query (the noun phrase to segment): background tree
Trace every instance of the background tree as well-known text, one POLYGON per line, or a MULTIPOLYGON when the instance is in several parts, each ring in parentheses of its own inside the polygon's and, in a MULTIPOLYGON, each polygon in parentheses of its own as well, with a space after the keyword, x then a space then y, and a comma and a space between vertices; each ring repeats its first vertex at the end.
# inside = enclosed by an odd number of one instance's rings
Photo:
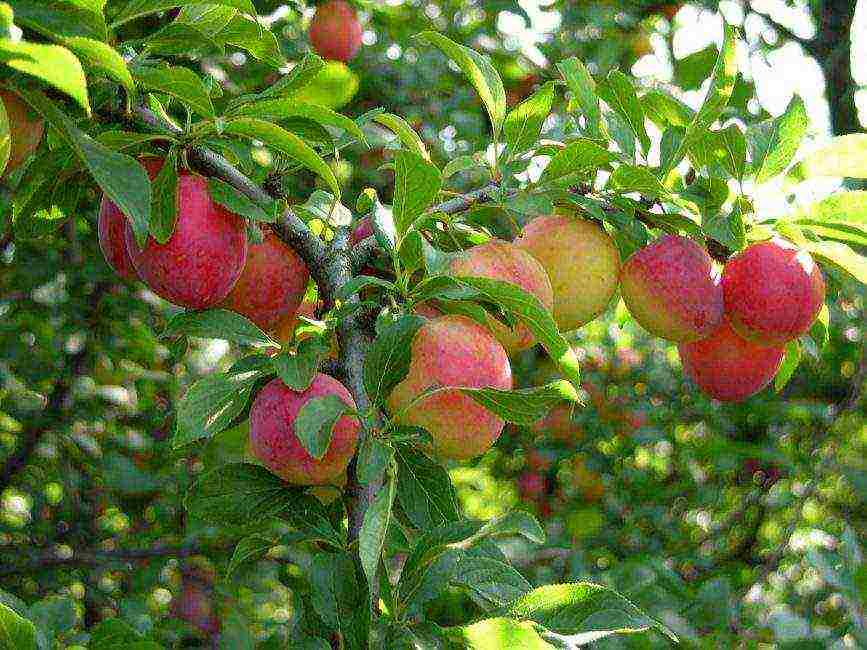
POLYGON ((533 2, 313 3, 17 0, 1 3, 5 132, 2 359, 0 645, 48 647, 351 647, 665 647, 673 630, 685 646, 851 647, 864 642, 863 288, 864 194, 839 187, 866 177, 861 135, 826 142, 828 135, 861 132, 856 109, 859 8, 852 2, 778 3, 533 2), (620 301, 613 299, 620 262, 660 233, 680 233, 717 263, 774 231, 810 250, 821 265, 828 307, 771 347, 746 348, 736 331, 695 342, 664 318, 649 280, 687 255, 627 264, 620 301), (285 434, 262 424, 251 437, 246 414, 269 395, 268 381, 304 412, 293 456, 268 456, 285 434), (773 383, 741 405, 711 401, 684 376, 675 342, 688 372, 706 392, 730 378, 685 360, 720 350, 758 376, 739 397, 773 383), (337 450, 337 440, 355 445, 323 470, 344 487, 291 488, 252 460, 297 484, 292 462, 337 450), (489 445, 483 436, 454 440, 442 414, 472 415, 495 447, 470 461, 489 445), (440 392, 457 379, 524 393, 440 392), (190 233, 208 234, 209 255, 194 255, 190 233), (492 364, 467 365, 467 340, 492 364), (623 627, 653 628, 648 634, 596 637, 623 627), (612 282, 592 286, 581 273, 592 266, 612 282), (793 100, 772 83, 792 71, 793 100), (556 309, 575 288, 571 323, 556 309), (228 307, 253 322, 224 311, 182 312, 167 301, 194 309, 228 307), (457 43, 491 58, 494 74, 457 43), (551 226, 532 244, 530 222, 551 226), (722 16, 741 30, 724 40, 722 16), (137 164, 140 155, 158 156, 163 165, 137 164), (579 580, 598 586, 541 587, 579 580), (517 244, 486 244, 491 235, 517 244), (554 246, 550 263, 538 246, 554 246))

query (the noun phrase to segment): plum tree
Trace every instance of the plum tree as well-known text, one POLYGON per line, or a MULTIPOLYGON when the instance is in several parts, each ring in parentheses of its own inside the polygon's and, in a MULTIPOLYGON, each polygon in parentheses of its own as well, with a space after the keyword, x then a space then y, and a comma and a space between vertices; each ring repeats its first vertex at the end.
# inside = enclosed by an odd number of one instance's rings
POLYGON ((548 274, 552 286, 554 302, 553 310, 554 318, 562 331, 571 331, 591 321, 603 312, 617 289, 620 270, 620 258, 618 250, 610 236, 598 224, 559 209, 555 214, 537 217, 526 225, 515 243, 536 258, 548 274))
POLYGON ((17 93, 9 90, 0 90, 0 99, 3 103, 8 121, 10 136, 10 147, 9 158, 3 174, 4 178, 21 166, 36 149, 42 139, 44 132, 44 120, 36 115, 20 97, 17 93))
POLYGON ((484 453, 498 438, 504 426, 504 421, 475 402, 470 396, 448 387, 490 387, 507 390, 512 388, 511 368, 504 348, 485 328, 465 316, 446 315, 426 321, 417 331, 412 341, 410 366, 406 377, 394 388, 387 401, 387 406, 399 423, 426 428, 432 436, 434 453, 442 458, 467 459, 484 453), (426 396, 421 395, 429 389, 440 389, 426 396))
POLYGON ((825 295, 825 283, 821 272, 808 252, 779 237, 751 245, 728 261, 723 272, 722 281, 726 316, 734 329, 744 338, 756 344, 766 346, 780 346, 806 333, 820 311, 825 295))
MULTIPOLYGON (((511 243, 499 240, 492 240, 466 250, 451 263, 450 272, 457 276, 472 276, 507 281, 517 285, 527 292, 537 297, 547 310, 551 310, 553 302, 553 294, 550 281, 545 270, 533 256, 511 243)), ((509 354, 530 348, 536 342, 532 332, 522 323, 510 328, 488 315, 488 326, 509 354)))
POLYGON ((245 316, 265 331, 275 327, 281 319, 291 318, 297 311, 303 299, 309 279, 309 270, 298 255, 269 230, 265 233, 262 243, 249 246, 246 263, 240 277, 223 303, 224 307, 245 316))
POLYGON ((362 29, 353 7, 343 0, 331 0, 317 8, 316 13, 309 27, 308 36, 311 44, 315 52, 326 59, 348 62, 355 57, 362 44, 362 29))
POLYGON ((340 416, 334 425, 331 441, 324 456, 320 459, 311 456, 304 447, 295 432, 295 422, 302 407, 312 399, 332 395, 338 396, 351 410, 356 408, 350 392, 339 382, 326 374, 316 373, 308 389, 301 392, 294 391, 277 378, 271 381, 257 394, 250 411, 250 448, 253 456, 272 472, 290 483, 298 485, 323 485, 332 484, 342 476, 356 449, 359 430, 358 419, 347 415, 340 416))
POLYGON ((177 199, 177 221, 171 237, 162 245, 150 236, 142 249, 137 245, 131 226, 126 224, 125 239, 132 264, 140 278, 158 295, 175 304, 193 309, 204 309, 215 306, 226 298, 242 273, 247 255, 246 227, 242 219, 214 201, 209 194, 207 181, 204 177, 182 170, 178 176, 177 199))
POLYGON ((732 402, 742 401, 758 392, 768 385, 779 369, 785 352, 784 347, 767 347, 757 345, 740 337, 725 318, 713 333, 703 340, 679 345, 679 352, 685 374, 704 392, 715 399, 732 402))
POLYGON ((621 276, 621 294, 631 314, 639 324, 652 334, 676 342, 689 342, 707 337, 719 324, 723 316, 723 293, 718 276, 714 276, 713 263, 706 250, 689 238, 673 235, 665 235, 632 255, 624 264, 621 276))

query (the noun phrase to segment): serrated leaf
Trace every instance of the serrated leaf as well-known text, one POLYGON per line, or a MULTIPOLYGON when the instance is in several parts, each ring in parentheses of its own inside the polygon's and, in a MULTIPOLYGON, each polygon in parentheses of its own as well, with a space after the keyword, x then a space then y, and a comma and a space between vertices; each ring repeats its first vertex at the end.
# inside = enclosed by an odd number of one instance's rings
POLYGON ((643 108, 638 98, 631 80, 624 74, 618 70, 612 70, 603 82, 599 83, 597 90, 599 97, 606 102, 611 109, 621 117, 634 135, 638 138, 644 152, 648 151, 650 147, 650 140, 644 123, 645 117, 643 108))
POLYGON ((419 155, 410 151, 402 150, 395 155, 395 172, 393 208, 393 215, 396 229, 400 239, 405 234, 416 218, 422 214, 432 204, 439 192, 442 182, 442 178, 438 169, 419 155))
MULTIPOLYGON (((129 21, 148 15, 176 7, 195 4, 201 4, 201 0, 129 0, 115 16, 111 26, 115 28, 129 21)), ((256 10, 251 0, 208 0, 208 4, 232 7, 256 16, 256 10)))
POLYGON ((754 124, 748 128, 747 133, 753 173, 757 184, 762 184, 782 173, 790 163, 798 149, 809 125, 806 109, 802 100, 797 97, 792 100, 784 114, 779 117, 754 124))
POLYGON ((401 117, 390 113, 381 113, 373 117, 372 121, 376 122, 384 126, 390 130, 397 136, 401 143, 406 149, 415 153, 422 157, 426 161, 430 162, 430 156, 424 143, 420 137, 415 131, 410 124, 401 117))
POLYGON ((485 612, 492 612, 506 606, 531 590, 532 586, 516 569, 504 562, 485 557, 467 557, 460 562, 459 569, 451 581, 453 585, 461 587, 468 591, 473 601, 485 612))
POLYGON ((237 313, 222 309, 215 309, 204 311, 194 311, 179 313, 168 322, 161 336, 167 338, 183 335, 204 338, 216 338, 239 344, 260 348, 275 347, 280 348, 279 344, 272 339, 249 320, 237 313))
POLYGON ((392 509, 395 497, 396 485, 396 480, 392 476, 382 487, 365 513, 358 541, 359 547, 358 551, 361 564, 371 589, 376 583, 376 575, 392 514, 392 509))
POLYGON ((321 397, 315 397, 306 402, 300 409, 294 422, 294 430, 295 434, 306 451, 315 459, 320 460, 324 457, 330 445, 334 426, 341 417, 352 412, 352 408, 337 395, 326 395, 321 397))
POLYGON ((185 508, 194 517, 221 525, 246 525, 268 517, 280 515, 291 508, 297 500, 303 496, 301 489, 290 486, 261 466, 244 463, 236 463, 223 466, 205 474, 194 483, 185 499, 185 508))
POLYGON ((166 66, 157 67, 137 66, 133 69, 134 77, 140 85, 149 90, 166 94, 177 99, 193 111, 206 118, 214 118, 216 114, 208 91, 200 77, 187 68, 166 66))
POLYGON ((253 201, 248 197, 226 183, 215 178, 208 178, 209 193, 212 199, 233 213, 257 222, 274 223, 279 215, 279 205, 276 201, 272 201, 270 206, 263 207, 253 201))
POLYGON ((314 150, 296 135, 274 124, 263 120, 251 118, 235 118, 227 122, 224 127, 224 133, 231 135, 239 135, 249 138, 259 140, 269 147, 273 148, 294 160, 319 176, 324 180, 338 201, 340 197, 340 187, 332 169, 314 150))
POLYGON ((71 50, 85 63, 121 84, 130 96, 134 98, 136 94, 135 83, 124 59, 113 47, 103 42, 84 37, 68 37, 63 42, 71 50))
POLYGON ((394 283, 384 279, 372 276, 360 275, 354 277, 343 285, 340 288, 335 294, 335 299, 344 301, 353 295, 368 287, 377 286, 392 292, 396 290, 394 283))
POLYGON ((780 392, 787 385, 794 373, 800 363, 801 357, 801 347, 797 340, 787 342, 785 356, 779 369, 774 379, 774 388, 776 392, 780 392))
POLYGON ((660 171, 663 177, 677 165, 689 149, 702 138, 712 124, 721 116, 733 93, 738 73, 736 53, 736 31, 734 27, 725 22, 724 27, 725 34, 723 46, 716 63, 708 92, 700 109, 688 126, 681 146, 670 159, 667 166, 660 171))
POLYGON ((0 61, 11 68, 32 76, 46 83, 74 99, 89 116, 91 112, 88 96, 87 82, 79 60, 69 49, 56 45, 48 45, 0 38, 0 61))
POLYGON ((518 620, 532 620, 555 633, 570 635, 591 631, 607 631, 611 633, 628 633, 654 629, 677 643, 677 637, 667 627, 644 613, 626 598, 610 588, 587 582, 576 583, 547 585, 533 590, 514 603, 509 609, 509 615, 518 620))
POLYGON ((365 358, 364 367, 364 384, 372 403, 379 404, 390 392, 407 374, 411 357, 411 344, 416 333, 425 321, 421 316, 405 315, 380 333, 379 333, 365 358))
POLYGON ((606 150, 591 140, 581 138, 572 142, 553 156, 543 172, 539 180, 540 185, 556 182, 560 184, 571 184, 577 179, 606 166, 616 158, 615 154, 606 150))
POLYGON ((61 111, 40 92, 21 89, 20 93, 28 103, 43 115, 84 163, 96 182, 105 193, 129 219, 138 243, 144 245, 148 234, 150 215, 151 194, 150 183, 146 172, 136 160, 126 155, 112 151, 77 128, 71 119, 61 111))
POLYGON ((449 161, 444 167, 442 171, 443 180, 446 180, 457 173, 473 169, 488 169, 472 155, 462 155, 449 161))
POLYGON ((0 649, 5 650, 37 650, 37 642, 36 629, 32 623, 15 612, 5 604, 0 603, 0 649))
POLYGON ((431 31, 419 33, 416 37, 437 47, 457 65, 471 82, 485 105, 493 127, 494 139, 498 139, 506 113, 506 100, 505 91, 499 75, 488 58, 465 46, 458 44, 441 34, 431 31))
POLYGON ((555 82, 547 82, 535 93, 517 106, 506 116, 503 128, 504 140, 512 155, 523 152, 533 147, 537 142, 544 122, 551 110, 554 98, 555 82))
POLYGON ((797 223, 803 222, 813 224, 818 223, 867 224, 867 191, 859 190, 838 192, 820 201, 814 203, 794 213, 790 218, 797 223))
POLYGON ((543 418, 553 406, 566 401, 575 403, 581 401, 577 391, 568 381, 561 380, 543 386, 513 390, 502 390, 491 388, 461 388, 460 391, 468 395, 487 410, 508 422, 528 426, 543 418))
POLYGON ((244 116, 276 121, 297 117, 307 118, 321 125, 338 128, 349 133, 362 143, 367 143, 361 128, 353 120, 325 107, 298 101, 292 98, 277 98, 260 100, 239 106, 230 112, 231 116, 243 117, 244 116))
POLYGON ((421 530, 426 530, 450 521, 458 520, 458 509, 456 496, 448 473, 442 466, 410 446, 400 445, 397 449, 395 455, 398 466, 397 498, 403 511, 414 525, 421 530))
POLYGON ((659 90, 650 90, 641 96, 641 102, 647 117, 660 128, 673 127, 687 128, 695 118, 695 111, 679 100, 659 90))
POLYGON ((380 481, 395 455, 395 449, 390 445, 377 438, 368 437, 359 448, 357 463, 357 477, 360 485, 367 485, 380 481))
POLYGON ((226 570, 227 577, 231 577, 234 572, 241 566, 248 563, 257 561, 264 558, 277 541, 272 535, 258 533, 254 533, 241 539, 235 546, 233 553, 226 570))
POLYGON ((235 15, 223 29, 215 37, 230 45, 243 49, 256 59, 275 68, 280 68, 287 63, 282 53, 276 36, 269 28, 250 17, 242 15, 235 15))
POLYGON ((791 179, 800 180, 816 176, 845 177, 861 179, 867 178, 867 134, 861 133, 854 133, 833 138, 828 144, 810 153, 787 174, 791 179))
POLYGON ((243 410, 247 405, 255 378, 251 380, 249 376, 216 373, 201 378, 191 386, 177 404, 176 429, 172 445, 177 448, 203 438, 209 437, 226 429, 243 410))
POLYGON ((328 346, 318 338, 309 338, 302 341, 299 345, 297 353, 293 354, 284 352, 273 358, 272 362, 275 371, 282 381, 290 388, 301 393, 309 387, 319 367, 321 360, 328 350, 328 346))
POLYGON ((623 164, 617 167, 610 177, 608 183, 610 187, 616 188, 623 192, 638 192, 650 198, 655 198, 666 195, 668 191, 656 176, 646 167, 623 164))
POLYGON ((806 249, 814 256, 844 271, 863 284, 867 284, 867 258, 857 253, 850 247, 842 243, 826 241, 822 242, 807 242, 806 249))
POLYGON ((702 228, 707 235, 732 250, 741 250, 746 244, 746 227, 743 216, 737 204, 728 212, 719 209, 702 213, 702 228))
POLYGON ((177 218, 177 192, 178 184, 177 155, 172 149, 166 157, 163 165, 152 183, 151 196, 152 194, 151 215, 149 230, 152 237, 160 244, 165 244, 171 237, 174 231, 177 218))
POLYGON ((524 650, 552 650, 553 647, 542 639, 533 623, 525 621, 517 621, 506 618, 491 618, 458 628, 447 628, 442 634, 450 641, 467 650, 500 650, 504 648, 520 648, 524 650))
POLYGON ((310 581, 313 586, 311 593, 312 609, 325 625, 332 629, 339 630, 344 637, 352 637, 350 630, 354 616, 358 610, 365 607, 365 600, 358 584, 355 566, 352 557, 344 553, 319 553, 314 555, 310 567, 310 581))
POLYGON ((150 36, 144 42, 144 51, 149 54, 159 54, 165 56, 183 56, 199 58, 209 56, 220 56, 225 54, 225 48, 212 38, 192 25, 183 23, 173 22, 150 36))
POLYGON ((107 28, 101 11, 93 11, 83 7, 64 2, 51 2, 47 0, 5 0, 13 10, 16 23, 34 30, 49 38, 60 40, 69 37, 81 37, 104 42, 107 38, 107 28))
POLYGON ((574 57, 557 62, 557 67, 571 91, 573 96, 568 106, 568 110, 573 112, 580 108, 586 118, 588 130, 591 136, 600 136, 602 132, 601 125, 601 115, 595 82, 584 64, 580 59, 574 57))
POLYGON ((815 321, 811 327, 809 334, 815 343, 820 352, 828 344, 830 337, 830 312, 827 304, 823 303, 819 313, 815 321))

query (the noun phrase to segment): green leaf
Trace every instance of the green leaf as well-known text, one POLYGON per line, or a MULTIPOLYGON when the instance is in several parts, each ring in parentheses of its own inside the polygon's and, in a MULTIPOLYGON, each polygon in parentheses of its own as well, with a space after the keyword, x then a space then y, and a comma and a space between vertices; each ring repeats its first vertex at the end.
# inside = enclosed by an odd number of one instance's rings
POLYGON ((572 142, 553 156, 543 172, 539 180, 540 185, 556 182, 560 184, 573 184, 577 179, 596 172, 599 168, 604 167, 617 158, 614 153, 608 151, 589 139, 580 138, 572 142))
POLYGON ((702 139, 711 125, 721 116, 733 93, 738 73, 736 51, 736 29, 726 22, 724 26, 725 34, 723 46, 716 63, 710 86, 701 108, 687 127, 683 141, 680 147, 661 171, 663 176, 676 166, 687 152, 694 144, 702 139))
POLYGON ((396 488, 396 480, 392 476, 378 492, 373 502, 365 513, 358 540, 359 546, 358 552, 361 564, 371 589, 375 586, 376 575, 391 518, 396 488))
POLYGON ((107 29, 102 13, 64 2, 54 2, 47 0, 5 0, 13 9, 16 24, 32 29, 49 38, 61 40, 68 37, 81 37, 102 42, 107 40, 107 29))
POLYGON ((536 544, 545 544, 545 534, 541 526, 534 516, 524 510, 516 510, 488 521, 472 536, 476 539, 481 539, 496 536, 508 536, 519 535, 536 544))
POLYGON ((212 436, 226 429, 244 409, 247 405, 256 376, 215 373, 201 378, 191 386, 177 404, 176 429, 172 445, 177 448, 203 438, 212 436))
POLYGON ((743 215, 736 203, 728 213, 720 209, 703 213, 702 218, 702 228, 707 235, 733 250, 741 250, 746 244, 746 227, 743 215))
POLYGON ((655 630, 677 643, 677 637, 667 627, 647 615, 619 593, 605 586, 584 582, 576 583, 547 585, 533 590, 513 604, 508 611, 511 617, 521 620, 532 620, 555 633, 570 635, 593 631, 605 631, 611 634, 655 630))
POLYGON ((573 385, 564 379, 543 386, 512 390, 502 390, 491 388, 460 388, 459 390, 491 412, 508 422, 529 426, 545 416, 553 406, 565 401, 575 403, 581 400, 573 385))
POLYGON ((720 54, 716 45, 711 44, 702 50, 690 54, 675 63, 675 82, 677 86, 686 90, 697 90, 711 74, 720 54))
POLYGON ((789 172, 788 176, 796 181, 818 176, 846 177, 862 179, 867 178, 867 133, 854 133, 833 138, 828 144, 810 153, 789 172))
POLYGON ((819 313, 809 332, 810 337, 814 340, 819 351, 821 351, 828 344, 830 337, 830 312, 827 304, 823 303, 819 313))
MULTIPOLYGON (((83 70, 77 57, 65 47, 32 43, 7 39, 0 39, 0 61, 14 69, 37 78, 69 96, 77 102, 89 116, 91 112, 88 96, 87 84, 83 70)), ((19 92, 23 97, 24 91, 19 92)), ((39 106, 33 106, 38 110, 39 106)))
POLYGON ((857 253, 844 243, 824 241, 822 242, 808 242, 805 247, 812 255, 844 271, 863 284, 867 284, 867 258, 857 253))
POLYGON ((417 154, 406 150, 400 150, 395 156, 395 184, 393 204, 393 216, 398 235, 402 238, 417 217, 424 213, 438 195, 442 182, 441 172, 436 167, 417 154))
POLYGON ((321 177, 331 190, 338 201, 340 197, 339 184, 330 166, 313 149, 297 136, 274 124, 263 120, 251 118, 234 118, 225 124, 224 133, 231 135, 238 135, 258 140, 282 153, 321 177))
POLYGON ((303 496, 301 489, 290 486, 261 466, 244 463, 228 464, 206 473, 194 483, 185 499, 185 507, 193 517, 221 525, 247 525, 291 510, 297 500, 303 496))
POLYGON ((424 143, 420 137, 411 126, 400 116, 389 113, 381 113, 374 116, 371 120, 384 126, 393 132, 397 136, 404 148, 415 153, 421 157, 426 161, 431 162, 430 156, 424 143))
POLYGON ((292 210, 299 214, 305 215, 310 219, 316 219, 336 227, 349 225, 352 220, 352 212, 330 193, 323 190, 314 190, 310 195, 305 203, 301 205, 293 205, 292 210))
POLYGON ((376 286, 381 287, 390 292, 397 291, 394 283, 384 279, 372 276, 361 275, 354 277, 343 285, 340 288, 335 294, 335 299, 343 301, 367 287, 376 286))
POLYGON ((622 164, 617 167, 609 178, 608 185, 623 192, 638 192, 648 197, 653 198, 667 195, 668 191, 655 175, 647 167, 622 164))
POLYGON ((539 90, 516 107, 506 116, 503 128, 504 139, 512 155, 526 151, 534 146, 537 142, 544 122, 551 110, 554 98, 555 82, 547 82, 539 90))
POLYGON ((459 569, 450 582, 454 585, 466 589, 474 602, 485 612, 491 612, 506 606, 519 598, 532 589, 530 583, 514 568, 508 564, 491 558, 483 557, 467 557, 460 562, 459 569))
POLYGON ((368 437, 359 449, 357 464, 357 477, 360 485, 367 485, 380 481, 385 471, 394 458, 395 454, 394 448, 390 445, 377 438, 368 437))
POLYGON ((785 356, 781 365, 774 379, 774 388, 776 392, 782 391, 788 383, 800 363, 801 357, 801 348, 798 340, 787 342, 785 356))
POLYGON ((411 358, 411 344, 416 333, 425 321, 421 316, 405 315, 378 334, 371 348, 365 358, 364 367, 364 383, 372 403, 379 404, 407 374, 411 358))
POLYGON ((784 114, 779 117, 754 124, 748 128, 747 133, 753 173, 757 184, 762 184, 782 173, 792 160, 799 147, 809 125, 806 109, 802 100, 797 97, 792 100, 784 114))
MULTIPOLYGON (((202 0, 129 0, 125 6, 117 13, 111 26, 115 28, 125 23, 138 18, 172 8, 187 5, 200 4, 202 0)), ((208 0, 208 4, 232 7, 255 16, 256 10, 251 0, 208 0)))
POLYGON ((268 28, 252 18, 236 14, 216 37, 229 44, 244 50, 260 61, 275 68, 279 68, 285 65, 286 61, 276 37, 268 28))
POLYGON ((175 228, 177 217, 177 190, 178 184, 177 155, 174 150, 170 150, 159 172, 152 183, 151 195, 152 193, 151 218, 149 230, 152 237, 160 244, 165 244, 171 237, 175 228))
POLYGON ((232 556, 229 561, 226 571, 227 578, 232 576, 235 571, 243 565, 260 560, 266 556, 267 554, 278 542, 274 535, 257 533, 254 533, 241 539, 235 546, 232 556))
POLYGON ((370 216, 375 237, 378 243, 390 256, 394 257, 397 249, 397 230, 394 219, 393 211, 382 204, 374 189, 368 188, 365 192, 373 192, 373 197, 372 206, 370 212, 370 216))
POLYGON ((217 338, 242 345, 246 345, 258 348, 281 347, 277 343, 250 321, 241 315, 231 311, 219 309, 214 310, 182 312, 173 317, 167 324, 162 334, 165 339, 181 335, 203 338, 217 338))
POLYGON ((797 223, 833 223, 857 225, 862 224, 867 224, 867 190, 838 192, 826 198, 796 212, 790 218, 797 223))
POLYGON ((36 629, 30 621, 20 616, 5 604, 0 603, 0 650, 37 650, 37 644, 36 629))
POLYGON ((88 646, 88 650, 115 650, 122 647, 132 650, 158 650, 162 647, 156 642, 145 640, 143 636, 120 618, 112 618, 103 621, 94 627, 90 629, 90 640, 88 646))
POLYGON ((458 519, 458 508, 456 496, 448 473, 442 466, 409 445, 399 445, 395 455, 398 467, 397 499, 402 509, 412 523, 421 530, 428 530, 436 526, 458 519))
POLYGON ((272 201, 271 205, 264 208, 228 184, 215 178, 208 178, 209 193, 212 199, 233 213, 254 221, 272 223, 276 221, 279 215, 280 207, 276 201, 272 201))
POLYGON ((557 67, 572 93, 572 98, 569 103, 568 110, 573 112, 579 109, 584 113, 587 123, 587 127, 591 136, 601 136, 602 132, 601 125, 601 113, 596 88, 596 84, 583 62, 575 56, 557 63, 557 67))
POLYGON ((235 8, 213 4, 200 4, 196 3, 183 7, 172 24, 185 24, 193 26, 201 32, 212 37, 225 28, 233 17, 237 14, 238 10, 235 8))
POLYGON ((159 141, 177 142, 170 136, 155 134, 149 134, 139 133, 117 130, 105 131, 96 136, 97 141, 114 150, 135 149, 150 142, 159 141))
POLYGON ((41 93, 23 89, 19 91, 26 101, 44 116, 84 163, 96 182, 107 195, 129 219, 139 245, 144 245, 149 230, 151 196, 150 183, 146 172, 136 160, 126 155, 112 151, 78 129, 71 120, 41 93))
POLYGON ((733 124, 715 134, 720 143, 720 147, 723 153, 721 160, 721 164, 732 177, 741 180, 744 174, 746 162, 746 152, 747 144, 744 135, 737 125, 733 124))
POLYGON ((272 363, 275 371, 280 378, 288 387, 297 392, 302 392, 309 387, 319 367, 320 362, 328 350, 328 346, 319 338, 313 337, 302 340, 295 354, 284 352, 273 358, 272 363))
POLYGON ((437 47, 459 67, 475 88, 488 112, 493 128, 494 139, 498 140, 506 112, 506 102, 505 91, 499 75, 488 58, 465 46, 458 44, 441 34, 431 31, 427 31, 416 35, 419 39, 437 47))
POLYGON ((506 618, 489 618, 476 623, 458 628, 448 628, 443 632, 448 640, 467 650, 501 650, 505 648, 521 648, 521 650, 553 650, 553 646, 544 641, 540 636, 533 623, 525 621, 517 621, 506 618))
POLYGON ((448 161, 441 172, 444 180, 448 179, 452 176, 459 172, 466 171, 472 169, 487 169, 487 167, 474 156, 470 155, 462 155, 448 161))
POLYGON ((153 495, 161 489, 161 484, 155 475, 138 468, 132 459, 116 451, 111 451, 105 455, 102 464, 102 470, 105 486, 110 490, 124 496, 138 496, 153 495))
POLYGON ((208 91, 200 77, 187 68, 166 66, 156 67, 137 66, 133 68, 134 77, 140 85, 149 90, 166 94, 177 99, 193 111, 206 118, 214 118, 216 114, 208 91))
POLYGON ((230 112, 230 116, 245 117, 255 117, 260 119, 276 121, 296 117, 303 117, 314 121, 324 126, 334 127, 345 131, 355 137, 359 142, 366 143, 365 137, 359 126, 353 120, 325 107, 298 101, 292 98, 278 98, 261 100, 239 106, 230 112))
POLYGON ((681 101, 659 90, 650 90, 641 97, 641 102, 647 117, 660 128, 673 127, 688 127, 695 118, 695 112, 681 101))
POLYGON ((291 92, 281 90, 280 95, 291 94, 294 98, 307 103, 325 106, 336 110, 348 103, 356 94, 360 85, 360 78, 342 62, 336 61, 327 61, 313 79, 291 92))
POLYGON ((622 118, 641 144, 643 151, 647 152, 650 147, 650 140, 644 123, 645 117, 643 108, 637 96, 631 80, 624 74, 618 70, 612 70, 604 81, 599 83, 598 90, 599 97, 604 100, 609 107, 622 118))
POLYGON ((135 83, 124 59, 114 48, 103 42, 83 37, 71 37, 64 39, 64 44, 71 50, 85 63, 121 84, 130 96, 134 98, 136 94, 135 83))
POLYGON ((310 566, 311 598, 312 609, 325 625, 331 629, 340 631, 344 637, 352 635, 351 628, 353 619, 358 610, 366 608, 366 603, 357 581, 355 565, 351 556, 345 553, 317 553, 313 558, 310 566))
POLYGON ((159 54, 165 56, 183 56, 200 58, 210 56, 220 56, 226 53, 222 45, 193 25, 189 24, 174 22, 148 37, 144 42, 144 51, 148 54, 159 54))
POLYGON ((312 398, 301 407, 294 422, 294 432, 304 448, 315 459, 320 460, 324 457, 330 445, 334 426, 341 417, 353 411, 343 399, 336 395, 327 395, 325 396, 312 398))

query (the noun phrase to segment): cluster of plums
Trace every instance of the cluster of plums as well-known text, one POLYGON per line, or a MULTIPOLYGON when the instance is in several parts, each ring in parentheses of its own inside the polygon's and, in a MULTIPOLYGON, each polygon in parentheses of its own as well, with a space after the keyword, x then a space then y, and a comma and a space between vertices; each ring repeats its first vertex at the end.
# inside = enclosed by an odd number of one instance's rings
MULTIPOLYGON (((515 283, 550 309, 561 331, 572 331, 601 315, 621 285, 622 295, 635 319, 651 333, 678 343, 686 372, 706 393, 723 400, 740 400, 766 386, 780 365, 786 342, 807 332, 825 297, 822 276, 808 255, 779 239, 755 244, 730 260, 719 278, 706 251, 689 238, 667 235, 638 251, 622 267, 617 247, 602 227, 569 211, 560 210, 531 220, 513 242, 494 239, 464 251, 453 259, 448 272, 456 276, 486 277, 515 283)), ((205 178, 182 170, 178 182, 176 227, 163 245, 150 237, 143 248, 137 245, 132 230, 116 206, 104 198, 99 217, 99 241, 107 261, 121 276, 141 278, 153 292, 174 303, 191 309, 226 308, 246 316, 263 329, 274 332, 294 322, 309 280, 308 270, 298 256, 270 231, 260 244, 248 244, 244 220, 212 201, 205 178)), ((426 319, 412 340, 409 372, 387 398, 387 407, 398 423, 422 427, 432 435, 432 453, 443 459, 468 459, 484 453, 502 433, 504 422, 455 387, 512 389, 513 383, 509 355, 534 346, 534 334, 523 324, 508 326, 490 317, 484 325, 463 315, 443 313, 434 304, 420 304, 414 310, 426 319)), ((251 407, 251 453, 276 474, 295 484, 322 484, 339 481, 356 447, 359 425, 355 418, 343 415, 335 425, 331 444, 321 460, 309 456, 294 432, 294 422, 302 406, 316 397, 336 395, 354 409, 351 394, 336 379, 317 373, 308 389, 297 393, 275 378, 260 391, 251 407)), ((153 157, 141 161, 153 179, 163 162, 153 157)), ((370 223, 360 223, 352 239, 359 240, 370 234, 370 223)))

